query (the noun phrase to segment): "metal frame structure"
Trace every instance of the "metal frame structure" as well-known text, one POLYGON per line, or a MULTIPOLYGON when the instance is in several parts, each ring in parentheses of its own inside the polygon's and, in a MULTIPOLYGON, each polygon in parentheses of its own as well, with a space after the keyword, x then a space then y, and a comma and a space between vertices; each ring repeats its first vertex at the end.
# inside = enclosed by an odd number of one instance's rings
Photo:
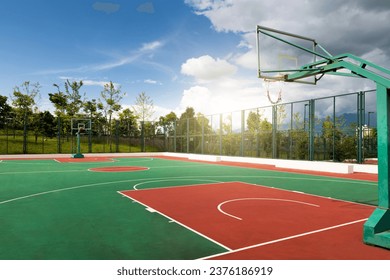
MULTIPOLYGON (((390 166, 389 167, 390 158, 390 70, 358 57, 349 53, 333 56, 328 52, 324 48, 320 47, 323 53, 319 53, 315 49, 311 50, 278 37, 274 34, 288 35, 293 37, 312 41, 314 46, 319 46, 315 40, 301 36, 261 26, 257 26, 258 50, 260 52, 259 33, 269 36, 277 40, 299 49, 307 52, 315 56, 314 62, 302 66, 291 74, 291 70, 286 71, 282 69, 271 71, 269 73, 281 72, 285 71, 287 74, 277 78, 287 82, 300 82, 300 80, 309 77, 314 77, 314 85, 326 74, 337 75, 351 77, 366 78, 371 80, 376 83, 377 101, 377 118, 378 162, 378 205, 372 214, 364 225, 363 232, 363 241, 367 244, 378 246, 390 249, 390 183, 389 178, 390 166), (316 60, 317 56, 320 60, 316 60)), ((258 76, 264 79, 266 73, 260 69, 260 57, 259 62, 258 76)))
MULTIPOLYGON (((76 146, 77 150, 75 154, 72 155, 72 158, 84 158, 84 156, 81 152, 80 135, 86 133, 86 132, 90 134, 91 127, 92 121, 91 123, 91 119, 71 119, 71 127, 72 131, 76 131, 76 146)), ((72 149, 73 151, 73 146, 72 149)))

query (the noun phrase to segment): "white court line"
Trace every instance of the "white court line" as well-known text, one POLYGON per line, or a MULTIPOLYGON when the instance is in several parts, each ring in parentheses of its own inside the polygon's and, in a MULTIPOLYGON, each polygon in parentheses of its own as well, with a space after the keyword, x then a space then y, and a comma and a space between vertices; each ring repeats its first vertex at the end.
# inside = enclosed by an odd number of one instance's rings
POLYGON ((22 171, 4 172, 0 172, 0 175, 5 175, 26 174, 33 174, 50 173, 61 173, 78 172, 83 172, 87 171, 85 169, 79 170, 67 170, 49 171, 22 171))
POLYGON ((89 172, 105 173, 103 172, 112 173, 127 173, 134 172, 149 171, 150 169, 150 167, 137 166, 135 167, 144 168, 144 169, 137 170, 133 170, 121 171, 120 170, 116 171, 111 171, 97 170, 93 170, 91 169, 108 168, 112 168, 119 167, 117 168, 128 167, 134 167, 132 166, 112 166, 106 167, 108 166, 105 166, 101 167, 93 167, 86 170, 89 172))
MULTIPOLYGON (((172 221, 185 228, 206 239, 229 251, 232 251, 232 249, 205 235, 180 222, 161 212, 152 208, 155 212, 168 219, 172 224, 172 221)), ((120 194, 124 197, 125 197, 133 201, 135 201, 141 205, 143 205, 146 209, 150 209, 151 207, 148 206, 148 205, 141 202, 119 191, 118 190, 118 194, 120 194)))
MULTIPOLYGON (((213 180, 207 179, 197 179, 187 178, 183 179, 177 178, 179 179, 174 179, 170 178, 172 179, 164 179, 151 181, 147 181, 139 183, 133 186, 134 191, 135 190, 138 190, 138 186, 151 183, 159 182, 163 182, 180 181, 199 181, 206 182, 221 183, 225 183, 225 182, 213 180)), ((181 187, 179 186, 168 186, 171 187, 181 187)), ((192 184, 188 186, 195 185, 193 184, 192 184)), ((185 185, 183 186, 187 186, 189 185, 185 185)), ((195 184, 198 185, 200 184, 195 184)), ((160 188, 162 187, 157 187, 160 188)))
POLYGON ((242 218, 233 215, 226 212, 222 210, 222 206, 225 204, 238 201, 253 200, 272 201, 291 202, 295 203, 300 204, 306 205, 314 207, 320 207, 319 205, 315 204, 308 203, 300 201, 284 199, 270 198, 238 198, 236 199, 228 200, 221 203, 217 206, 218 211, 225 215, 226 215, 239 220, 242 220, 242 218))
POLYGON ((285 241, 301 237, 318 233, 350 225, 366 221, 368 220, 368 218, 364 218, 364 219, 357 220, 325 228, 308 232, 287 237, 269 241, 267 242, 262 243, 241 248, 237 249, 231 251, 213 255, 197 259, 199 260, 203 260, 212 258, 226 255, 239 252, 268 245, 285 241))

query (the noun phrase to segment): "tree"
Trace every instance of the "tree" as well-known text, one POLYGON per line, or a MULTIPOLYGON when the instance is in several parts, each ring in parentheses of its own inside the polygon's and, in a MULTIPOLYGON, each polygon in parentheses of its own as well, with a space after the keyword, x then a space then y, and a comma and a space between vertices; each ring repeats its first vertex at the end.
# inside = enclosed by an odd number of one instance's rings
POLYGON ((143 92, 138 95, 136 99, 135 106, 133 106, 133 110, 135 115, 141 122, 145 122, 147 120, 151 120, 149 119, 153 116, 154 112, 155 114, 153 101, 149 96, 147 96, 145 92, 143 92))
POLYGON ((21 122, 23 126, 23 153, 27 153, 27 133, 28 119, 33 113, 32 109, 36 103, 35 99, 40 93, 40 87, 39 83, 32 84, 31 85, 29 81, 25 81, 21 86, 17 86, 14 88, 12 105, 16 107, 16 113, 17 117, 21 122))
POLYGON ((195 117, 195 112, 194 108, 190 107, 187 107, 185 111, 180 116, 177 126, 177 131, 178 135, 186 135, 187 133, 187 120, 194 119, 195 117))
POLYGON ((248 116, 247 119, 247 123, 248 131, 249 131, 251 135, 257 135, 260 131, 260 127, 262 115, 259 111, 258 109, 256 112, 251 111, 248 116))
POLYGON ((261 113, 258 108, 256 112, 251 111, 248 115, 247 120, 247 125, 248 131, 249 133, 248 138, 253 144, 255 148, 256 156, 259 157, 260 155, 260 128, 262 116, 262 113, 261 113))
POLYGON ((149 96, 148 97, 144 91, 137 96, 135 105, 133 106, 133 110, 135 115, 141 122, 141 150, 145 152, 145 121, 150 120, 150 119, 153 115, 155 113, 154 108, 153 101, 149 96))
POLYGON ((112 117, 114 113, 119 111, 121 108, 120 102, 122 99, 126 94, 127 93, 122 93, 119 85, 117 88, 111 80, 109 83, 104 85, 104 88, 101 94, 102 101, 101 102, 103 105, 103 109, 107 123, 107 131, 109 136, 108 141, 109 139, 110 153, 112 150, 112 117))
POLYGON ((66 95, 61 91, 59 86, 57 84, 53 84, 53 86, 57 88, 57 92, 55 93, 49 93, 49 99, 54 106, 55 108, 55 114, 57 117, 57 128, 58 146, 57 150, 60 154, 62 152, 61 141, 61 137, 62 133, 66 132, 66 126, 61 125, 66 119, 67 118, 66 111, 68 104, 68 100, 67 95, 66 95))
POLYGON ((56 117, 61 117, 65 115, 65 113, 67 106, 67 97, 62 91, 61 93, 59 86, 56 84, 52 84, 57 88, 58 92, 56 93, 49 93, 49 99, 54 106, 55 108, 55 114, 58 116, 56 117))
POLYGON ((0 95, 0 128, 3 128, 5 123, 8 123, 7 118, 9 118, 12 111, 12 107, 7 103, 7 99, 9 99, 5 96, 0 95))
POLYGON ((160 133, 166 135, 164 136, 168 136, 170 135, 174 132, 175 128, 175 125, 178 119, 177 115, 173 112, 171 112, 165 116, 160 116, 158 124, 162 129, 162 131, 160 131, 160 133))
POLYGON ((308 155, 308 147, 309 141, 308 137, 309 137, 308 131, 306 131, 306 120, 304 120, 301 113, 297 112, 298 113, 294 113, 293 117, 294 123, 294 127, 292 131, 291 132, 291 136, 293 145, 292 150, 292 156, 291 154, 292 159, 305 159, 308 155))
POLYGON ((71 118, 75 117, 80 111, 82 107, 83 103, 81 94, 80 93, 80 89, 83 85, 83 81, 77 82, 78 81, 70 82, 68 79, 65 83, 65 91, 67 102, 67 106, 66 108, 68 116, 71 118))
POLYGON ((121 135, 132 136, 130 135, 134 136, 137 135, 138 129, 136 115, 135 117, 133 113, 128 107, 121 112, 119 114, 120 127, 119 127, 121 135))
POLYGON ((43 112, 36 112, 33 114, 32 123, 31 127, 32 126, 34 131, 35 137, 35 142, 36 144, 38 140, 38 136, 41 135, 46 138, 47 137, 51 138, 55 136, 55 124, 56 122, 54 117, 49 111, 45 111, 43 112))
POLYGON ((107 121, 108 127, 107 131, 110 136, 111 134, 112 126, 111 121, 112 123, 112 117, 114 113, 120 111, 121 107, 120 102, 126 94, 127 93, 122 93, 121 90, 120 86, 116 87, 115 86, 111 80, 110 82, 104 85, 104 89, 101 93, 101 98, 103 99, 99 101, 103 104, 103 110, 107 121))
POLYGON ((222 141, 225 155, 239 155, 240 146, 240 142, 241 138, 239 134, 233 132, 232 114, 230 114, 225 117, 224 123, 223 121, 222 125, 222 129, 223 137, 222 141))
POLYGON ((106 122, 103 115, 101 111, 103 110, 103 104, 95 99, 85 101, 83 105, 83 109, 86 114, 93 124, 92 128, 92 132, 93 131, 99 134, 99 135, 103 133, 104 129, 104 125, 106 122))

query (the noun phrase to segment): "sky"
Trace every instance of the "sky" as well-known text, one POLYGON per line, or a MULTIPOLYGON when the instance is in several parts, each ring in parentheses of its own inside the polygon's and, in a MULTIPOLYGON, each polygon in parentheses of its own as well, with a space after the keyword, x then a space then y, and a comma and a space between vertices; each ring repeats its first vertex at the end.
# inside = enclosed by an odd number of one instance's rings
MULTIPOLYGON (((89 100, 99 98, 104 84, 113 81, 126 95, 122 100, 122 108, 132 108, 139 93, 144 92, 153 100, 155 111, 154 119, 173 111, 179 115, 189 106, 206 115, 271 105, 266 96, 266 84, 257 77, 256 24, 314 38, 332 54, 351 53, 390 69, 390 24, 390 1, 386 0, 275 0, 271 1, 259 0, 123 0, 102 1, 80 0, 1 0, 0 16, 0 95, 11 97, 14 88, 26 81, 33 83, 39 82, 41 96, 37 102, 40 110, 53 110, 47 95, 57 90, 52 84, 58 84, 63 91, 65 81, 83 81, 81 92, 89 100)), ((282 103, 376 88, 369 80, 329 76, 324 78, 315 86, 289 83, 276 86, 282 90, 282 103)), ((269 88, 273 95, 280 89, 269 88)))

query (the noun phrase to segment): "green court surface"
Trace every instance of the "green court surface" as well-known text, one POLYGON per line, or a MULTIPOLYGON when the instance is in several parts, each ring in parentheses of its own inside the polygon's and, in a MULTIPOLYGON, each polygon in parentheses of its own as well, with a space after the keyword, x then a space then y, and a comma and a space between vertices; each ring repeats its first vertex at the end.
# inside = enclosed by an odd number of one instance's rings
POLYGON ((213 163, 177 160, 165 158, 141 157, 126 158, 119 157, 108 161, 99 161, 61 162, 51 159, 19 160, 1 160, 0 165, 0 259, 5 260, 26 259, 117 260, 126 259, 130 260, 171 259, 192 260, 227 252, 225 247, 186 227, 122 195, 119 191, 191 186, 227 182, 240 182, 288 190, 376 206, 377 200, 377 182, 306 174, 224 165, 213 163), (146 168, 139 170, 122 170, 125 166, 146 168), (117 172, 109 172, 113 167, 118 167, 117 172))

